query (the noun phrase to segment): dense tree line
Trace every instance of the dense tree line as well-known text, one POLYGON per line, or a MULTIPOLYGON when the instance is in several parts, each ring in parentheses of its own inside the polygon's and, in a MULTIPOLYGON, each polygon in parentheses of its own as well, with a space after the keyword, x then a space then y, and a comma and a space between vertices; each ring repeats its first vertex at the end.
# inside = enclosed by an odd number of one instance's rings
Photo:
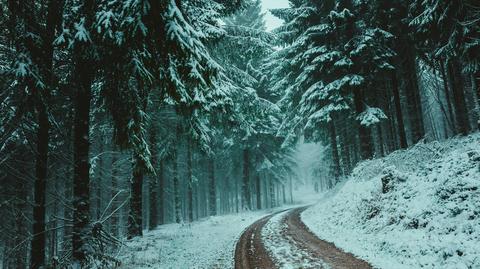
POLYGON ((281 146, 282 138, 275 133, 282 115, 271 96, 264 93, 265 79, 262 63, 273 50, 274 36, 266 33, 260 1, 178 0, 152 1, 139 0, 119 1, 34 0, 24 1, 6 1, 0 1, 2 11, 0 40, 1 78, 0 148, 1 212, 5 217, 1 225, 1 244, 3 268, 73 268, 112 267, 119 263, 113 253, 123 239, 141 236, 144 229, 155 229, 158 225, 171 222, 190 222, 206 216, 272 207, 287 202, 287 192, 293 163, 288 157, 292 150, 281 146))
MULTIPOLYGON (((270 91, 284 94, 279 102, 285 116, 280 132, 293 144, 302 134, 311 141, 324 143, 329 146, 331 154, 325 158, 331 163, 330 175, 338 180, 342 175, 348 175, 359 161, 386 154, 398 149, 403 149, 424 139, 443 139, 459 134, 464 135, 479 130, 480 67, 479 62, 480 41, 480 7, 476 1, 445 1, 441 0, 423 1, 363 1, 341 0, 312 1, 308 0, 291 0, 289 8, 272 10, 273 14, 286 22, 274 32, 278 36, 280 49, 272 57, 270 91)), ((335 182, 327 181, 330 186, 335 182)))

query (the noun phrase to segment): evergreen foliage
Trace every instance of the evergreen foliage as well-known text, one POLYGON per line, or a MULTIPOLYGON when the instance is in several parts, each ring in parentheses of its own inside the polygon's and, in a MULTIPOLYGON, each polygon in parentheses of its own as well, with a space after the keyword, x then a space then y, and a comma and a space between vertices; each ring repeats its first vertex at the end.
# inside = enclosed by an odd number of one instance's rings
POLYGON ((289 0, 289 7, 269 11, 284 23, 272 32, 267 32, 261 0, 32 0, 20 1, 0 0, 0 95, 0 213, 4 218, 0 225, 0 246, 8 255, 2 256, 4 268, 93 268, 94 264, 110 268, 119 265, 114 255, 123 238, 142 236, 143 228, 153 229, 164 223, 194 221, 207 216, 274 207, 285 201, 285 188, 291 188, 296 166, 294 155, 296 146, 304 141, 325 144, 325 153, 316 170, 321 186, 329 188, 351 172, 358 162, 381 156, 426 140, 437 140, 478 131, 480 123, 480 6, 476 0, 416 0, 400 1, 378 0, 289 0))

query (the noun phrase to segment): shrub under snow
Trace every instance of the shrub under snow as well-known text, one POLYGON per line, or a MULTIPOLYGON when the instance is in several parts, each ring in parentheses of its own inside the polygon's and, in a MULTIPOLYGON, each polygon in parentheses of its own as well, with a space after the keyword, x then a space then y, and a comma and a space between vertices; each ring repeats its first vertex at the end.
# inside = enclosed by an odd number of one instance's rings
POLYGON ((320 203, 304 212, 302 219, 320 238, 333 242, 339 247, 368 261, 375 267, 388 269, 401 268, 480 268, 480 134, 475 134, 467 137, 452 139, 445 142, 421 143, 408 150, 395 152, 385 158, 363 162, 357 167, 348 180, 332 191, 326 193, 320 203))

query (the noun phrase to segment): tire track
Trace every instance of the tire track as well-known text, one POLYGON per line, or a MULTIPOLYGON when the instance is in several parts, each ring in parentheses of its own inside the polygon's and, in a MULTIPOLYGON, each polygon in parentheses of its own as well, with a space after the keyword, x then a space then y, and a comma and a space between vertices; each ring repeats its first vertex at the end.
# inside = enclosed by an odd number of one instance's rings
MULTIPOLYGON (((300 215, 308 207, 301 207, 289 211, 281 220, 283 229, 278 234, 297 248, 308 254, 305 258, 309 260, 325 263, 327 268, 340 269, 371 269, 372 267, 365 261, 359 259, 354 256, 339 249, 333 244, 320 239, 314 235, 302 221, 300 215)), ((281 211, 263 218, 254 223, 245 230, 237 243, 235 253, 235 269, 271 269, 280 268, 274 263, 275 258, 285 258, 283 257, 271 257, 263 242, 262 233, 263 227, 275 216, 285 211, 281 211)), ((303 268, 301 264, 295 265, 300 267, 298 268, 303 268)))

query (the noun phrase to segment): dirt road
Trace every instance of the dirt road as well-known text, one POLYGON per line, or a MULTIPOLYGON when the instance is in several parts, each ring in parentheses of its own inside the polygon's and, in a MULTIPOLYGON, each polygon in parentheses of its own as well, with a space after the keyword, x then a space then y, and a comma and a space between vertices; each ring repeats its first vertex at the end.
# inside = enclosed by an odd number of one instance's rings
POLYGON ((261 228, 276 214, 272 214, 272 215, 265 217, 254 223, 245 230, 239 240, 236 246, 235 255, 235 268, 238 269, 269 268, 276 268, 273 262, 270 258, 266 250, 263 245, 261 238, 261 228))
MULTIPOLYGON (((371 269, 372 267, 366 262, 355 257, 351 253, 346 253, 339 249, 333 244, 319 239, 310 231, 300 219, 300 215, 306 208, 306 207, 289 210, 281 220, 286 225, 281 225, 285 229, 279 232, 279 235, 284 237, 290 244, 294 244, 297 249, 300 249, 309 255, 304 259, 322 261, 325 268, 340 269, 371 269)), ((235 257, 235 269, 271 269, 280 268, 276 265, 275 258, 281 259, 284 257, 271 257, 269 252, 263 243, 262 234, 262 228, 271 220, 274 215, 282 213, 279 212, 263 218, 253 224, 246 229, 239 240, 236 246, 235 257)), ((305 268, 304 265, 297 265, 301 268, 305 268)))

